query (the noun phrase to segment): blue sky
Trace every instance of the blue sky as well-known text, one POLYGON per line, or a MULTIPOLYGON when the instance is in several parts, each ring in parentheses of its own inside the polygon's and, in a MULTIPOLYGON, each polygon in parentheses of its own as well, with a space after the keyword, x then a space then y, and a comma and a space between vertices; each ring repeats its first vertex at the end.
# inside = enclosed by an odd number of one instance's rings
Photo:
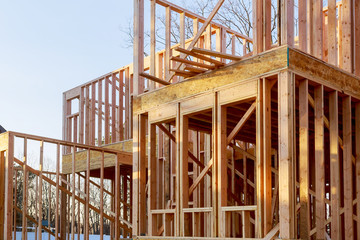
POLYGON ((126 43, 125 36, 120 29, 127 27, 133 13, 133 0, 108 0, 104 1, 88 0, 63 0, 59 1, 51 0, 1 0, 0 6, 0 124, 8 130, 28 133, 61 139, 62 123, 62 92, 132 62, 132 48, 123 48, 126 43))

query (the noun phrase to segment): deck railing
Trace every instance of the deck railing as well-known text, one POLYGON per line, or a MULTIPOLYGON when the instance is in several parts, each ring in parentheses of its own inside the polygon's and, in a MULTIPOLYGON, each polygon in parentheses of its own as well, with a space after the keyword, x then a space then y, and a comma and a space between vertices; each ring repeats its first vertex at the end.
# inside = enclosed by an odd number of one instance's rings
POLYGON ((96 224, 100 235, 108 234, 118 239, 122 236, 131 238, 131 199, 129 195, 131 187, 129 177, 131 170, 124 174, 121 166, 122 152, 98 147, 14 132, 8 132, 0 135, 0 175, 2 179, 0 183, 0 205, 5 207, 0 207, 0 229, 1 239, 16 239, 17 235, 24 239, 28 234, 29 227, 34 227, 36 236, 40 239, 44 232, 56 239, 63 239, 83 234, 88 237, 93 230, 90 231, 92 222, 89 215, 98 216, 99 220, 96 224), (70 148, 71 155, 67 157, 72 163, 72 174, 62 174, 61 164, 65 156, 61 154, 62 148, 70 148), (113 188, 109 183, 105 184, 109 177, 105 179, 104 170, 104 158, 113 160, 114 171, 113 188), (99 178, 95 179, 90 175, 92 161, 95 157, 100 158, 99 178), (76 170, 79 158, 85 158, 87 169, 82 173, 76 170), (77 154, 77 149, 85 149, 85 155, 77 154), (106 226, 111 226, 109 230, 106 226))

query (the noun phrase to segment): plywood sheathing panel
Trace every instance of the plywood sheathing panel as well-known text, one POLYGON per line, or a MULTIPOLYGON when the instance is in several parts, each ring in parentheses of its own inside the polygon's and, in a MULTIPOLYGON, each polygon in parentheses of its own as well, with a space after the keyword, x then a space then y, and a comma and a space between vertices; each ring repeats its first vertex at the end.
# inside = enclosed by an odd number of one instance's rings
POLYGON ((289 47, 289 54, 288 58, 289 64, 288 66, 290 70, 302 76, 311 80, 322 84, 327 87, 329 87, 360 99, 360 78, 357 77, 327 63, 300 51, 289 47))
MULTIPOLYGON (((132 140, 127 140, 120 142, 104 146, 104 148, 118 150, 123 152, 119 163, 123 164, 132 165, 132 140)), ((81 172, 86 170, 87 151, 80 151, 75 154, 75 166, 76 172, 81 172)), ((67 174, 72 173, 72 155, 68 154, 63 156, 62 163, 62 173, 67 174)), ((96 169, 100 169, 101 157, 101 152, 95 151, 91 151, 91 165, 90 170, 96 169)), ((110 167, 115 166, 116 154, 109 154, 105 153, 104 160, 104 167, 110 167)))

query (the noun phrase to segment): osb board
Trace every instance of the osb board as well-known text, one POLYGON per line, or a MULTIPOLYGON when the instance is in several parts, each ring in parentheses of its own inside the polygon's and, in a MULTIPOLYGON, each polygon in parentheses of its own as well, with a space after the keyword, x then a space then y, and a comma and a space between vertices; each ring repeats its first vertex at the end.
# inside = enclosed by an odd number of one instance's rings
POLYGON ((293 71, 297 74, 326 86, 355 97, 360 98, 360 79, 354 75, 346 72, 338 68, 307 54, 295 49, 289 48, 289 70, 293 71))
POLYGON ((0 134, 0 151, 3 151, 8 149, 8 139, 9 133, 7 132, 0 134))
MULTIPOLYGON (((104 148, 117 150, 123 152, 121 155, 120 162, 121 164, 132 165, 132 144, 133 144, 132 140, 128 140, 113 144, 104 146, 104 148)), ((75 153, 75 171, 77 172, 86 171, 87 150, 75 153)), ((68 154, 63 156, 62 163, 62 173, 67 174, 72 173, 72 155, 68 154)), ((91 160, 91 165, 90 169, 99 169, 101 165, 101 153, 96 151, 91 151, 91 155, 90 162, 91 160)), ((104 167, 110 167, 115 166, 115 161, 116 159, 114 154, 110 154, 104 153, 104 167)))
POLYGON ((258 55, 250 58, 245 59, 220 69, 201 74, 182 82, 167 86, 152 92, 146 93, 134 98, 133 107, 133 111, 137 113, 148 111, 160 105, 205 92, 226 85, 236 82, 238 82, 257 77, 287 68, 287 46, 283 46, 258 55))

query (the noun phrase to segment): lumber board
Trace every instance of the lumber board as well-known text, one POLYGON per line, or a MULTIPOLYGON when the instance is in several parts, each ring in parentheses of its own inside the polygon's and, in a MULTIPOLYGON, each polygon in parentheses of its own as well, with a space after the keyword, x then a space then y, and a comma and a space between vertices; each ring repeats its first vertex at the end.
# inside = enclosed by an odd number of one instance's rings
POLYGON ((356 193, 356 199, 357 209, 356 207, 357 213, 356 211, 357 219, 357 223, 356 227, 358 234, 360 230, 360 180, 360 103, 356 103, 355 108, 355 146, 356 160, 355 164, 356 170, 355 168, 356 174, 355 173, 356 193))
POLYGON ((330 127, 329 125, 330 141, 330 175, 331 197, 331 215, 332 219, 331 226, 331 236, 337 239, 341 239, 340 208, 340 203, 341 199, 340 192, 340 181, 339 183, 340 175, 339 148, 339 120, 338 113, 339 115, 338 106, 338 91, 334 91, 329 94, 329 119, 330 127))
POLYGON ((190 65, 195 66, 206 69, 206 70, 209 69, 215 69, 216 67, 216 66, 212 64, 213 65, 201 63, 186 59, 174 56, 173 57, 172 55, 171 60, 184 63, 190 65))
POLYGON ((241 129, 254 112, 256 108, 256 103, 255 101, 245 113, 235 127, 229 135, 228 134, 226 141, 228 145, 231 142, 241 129))
POLYGON ((309 117, 308 84, 308 80, 302 80, 299 85, 299 149, 299 170, 300 192, 300 206, 301 204, 300 213, 300 237, 304 239, 309 236, 310 226, 310 216, 309 193, 309 178, 310 174, 309 169, 309 117))
POLYGON ((293 149, 294 143, 293 133, 294 135, 294 127, 293 123, 294 111, 293 103, 294 99, 294 82, 292 74, 286 71, 280 73, 279 82, 279 123, 282 127, 279 130, 279 176, 281 176, 284 181, 279 181, 279 210, 280 232, 280 237, 286 239, 291 239, 295 238, 294 225, 294 190, 293 166, 294 156, 293 149))
MULTIPOLYGON (((263 102, 263 79, 259 78, 257 82, 258 84, 258 89, 256 101, 256 142, 255 151, 256 159, 255 163, 256 168, 255 171, 256 179, 253 180, 257 183, 256 186, 256 203, 258 207, 256 214, 256 218, 257 220, 255 226, 256 237, 261 238, 264 236, 264 228, 263 215, 264 207, 263 209, 264 191, 264 186, 263 184, 264 178, 263 145, 264 147, 263 126, 263 102)), ((244 167, 245 171, 244 174, 245 180, 244 178, 244 183, 246 187, 245 190, 249 193, 246 180, 248 177, 248 172, 247 168, 248 168, 247 158, 245 158, 244 167)), ((245 204, 249 204, 248 198, 245 198, 245 204)), ((246 237, 248 233, 245 232, 246 237)), ((245 145, 245 148, 249 147, 245 145)))
POLYGON ((354 239, 353 218, 353 195, 352 172, 352 123, 351 118, 352 120, 351 103, 351 97, 347 96, 343 98, 342 108, 343 112, 343 165, 344 187, 344 211, 345 233, 345 239, 354 239))
POLYGON ((316 218, 316 227, 317 225, 316 238, 319 239, 325 239, 325 200, 325 174, 324 137, 324 99, 323 86, 321 85, 314 89, 315 95, 315 110, 314 108, 315 116, 315 176, 316 206, 315 212, 316 218))
POLYGON ((236 61, 242 60, 244 58, 230 54, 228 54, 216 51, 194 47, 191 51, 197 53, 206 55, 221 58, 223 58, 236 61))
POLYGON ((139 73, 139 75, 155 82, 159 83, 163 85, 170 85, 170 83, 163 80, 152 75, 145 73, 139 73))
POLYGON ((271 110, 272 112, 271 103, 271 90, 272 86, 271 81, 267 79, 263 79, 263 105, 262 109, 263 125, 263 135, 264 141, 263 145, 264 167, 264 224, 264 235, 268 234, 272 228, 272 220, 273 218, 271 210, 272 196, 272 174, 271 167, 272 163, 271 148, 272 143, 271 132, 272 123, 271 120, 271 110))

